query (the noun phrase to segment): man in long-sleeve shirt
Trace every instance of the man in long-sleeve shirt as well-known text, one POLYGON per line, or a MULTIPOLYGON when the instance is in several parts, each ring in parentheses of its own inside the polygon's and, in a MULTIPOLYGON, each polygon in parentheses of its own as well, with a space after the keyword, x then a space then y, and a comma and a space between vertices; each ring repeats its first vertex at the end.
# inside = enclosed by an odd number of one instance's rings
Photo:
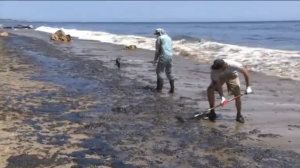
POLYGON ((154 62, 157 62, 156 75, 157 73, 157 85, 156 89, 152 90, 155 92, 161 92, 163 87, 163 79, 162 75, 165 71, 167 77, 168 77, 170 84, 170 89, 169 93, 174 93, 174 78, 172 70, 173 62, 172 40, 168 35, 167 35, 165 30, 158 28, 160 29, 156 29, 154 34, 157 38, 156 43, 156 50, 154 60, 154 62))

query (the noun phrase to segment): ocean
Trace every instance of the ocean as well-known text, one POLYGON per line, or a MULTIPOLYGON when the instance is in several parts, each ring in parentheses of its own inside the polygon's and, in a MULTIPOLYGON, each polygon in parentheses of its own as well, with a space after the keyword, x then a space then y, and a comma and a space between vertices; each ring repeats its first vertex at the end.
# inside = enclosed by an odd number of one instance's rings
POLYGON ((264 73, 268 75, 287 77, 298 80, 300 79, 298 71, 300 70, 300 21, 292 21, 288 22, 246 22, 224 23, 77 23, 33 22, 4 22, 0 23, 6 26, 14 26, 18 24, 34 25, 36 31, 40 31, 48 33, 53 33, 59 29, 63 29, 68 34, 79 39, 90 40, 115 44, 128 45, 135 45, 139 48, 151 50, 154 50, 155 40, 153 33, 156 28, 164 28, 173 40, 173 47, 175 54, 201 62, 209 63, 216 58, 225 58, 235 60, 242 63, 250 70, 264 73))

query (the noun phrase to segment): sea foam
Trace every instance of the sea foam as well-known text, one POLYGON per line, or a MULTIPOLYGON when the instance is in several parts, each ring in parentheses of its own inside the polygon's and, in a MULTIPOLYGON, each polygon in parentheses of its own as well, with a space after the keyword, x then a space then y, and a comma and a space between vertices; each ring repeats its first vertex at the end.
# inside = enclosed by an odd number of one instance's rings
MULTIPOLYGON (((250 70, 264 73, 269 75, 292 78, 296 80, 300 80, 298 73, 300 69, 300 51, 293 51, 277 50, 261 48, 254 48, 220 43, 209 41, 198 42, 188 41, 183 39, 174 41, 173 42, 173 47, 175 55, 178 55, 194 59, 199 62, 210 63, 216 58, 222 58, 231 59, 242 63, 250 70)), ((155 38, 131 35, 125 35, 106 33, 108 32, 94 31, 59 28, 40 26, 34 30, 50 33, 55 33, 58 29, 62 29, 65 33, 83 40, 91 40, 108 43, 123 45, 135 45, 139 48, 151 50, 155 50, 155 38)))

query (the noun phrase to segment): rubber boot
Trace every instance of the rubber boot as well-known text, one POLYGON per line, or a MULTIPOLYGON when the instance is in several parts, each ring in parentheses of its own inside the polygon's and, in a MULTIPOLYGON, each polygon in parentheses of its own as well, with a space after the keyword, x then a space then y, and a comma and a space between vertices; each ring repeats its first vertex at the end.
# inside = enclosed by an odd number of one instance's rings
POLYGON ((173 94, 174 92, 174 80, 170 80, 169 83, 170 81, 170 87, 169 94, 173 94))
POLYGON ((241 123, 245 123, 244 117, 240 114, 237 114, 236 119, 236 121, 241 123))
POLYGON ((216 120, 217 116, 214 110, 211 110, 206 116, 204 119, 207 120, 208 119, 213 122, 216 120))
POLYGON ((158 93, 162 92, 163 84, 163 79, 161 79, 157 78, 157 85, 156 89, 153 89, 152 92, 160 92, 158 93))

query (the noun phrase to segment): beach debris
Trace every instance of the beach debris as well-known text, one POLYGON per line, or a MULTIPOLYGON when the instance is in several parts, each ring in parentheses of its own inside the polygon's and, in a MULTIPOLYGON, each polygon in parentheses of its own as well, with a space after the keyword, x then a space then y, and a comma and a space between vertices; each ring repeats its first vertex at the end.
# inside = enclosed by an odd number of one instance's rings
POLYGON ((121 64, 120 62, 120 58, 117 58, 116 60, 116 64, 119 69, 120 69, 120 65, 121 67, 120 63, 121 64))
POLYGON ((257 134, 261 133, 261 131, 257 129, 253 129, 255 130, 249 131, 249 134, 257 134))
POLYGON ((69 35, 70 34, 66 35, 63 30, 59 30, 57 31, 53 34, 51 34, 50 39, 54 41, 57 41, 70 42, 73 40, 71 36, 69 35))
POLYGON ((175 116, 175 120, 176 118, 178 122, 179 120, 180 123, 184 123, 185 121, 183 117, 181 116, 177 116, 179 115, 175 116))
POLYGON ((187 51, 184 50, 179 52, 181 53, 179 55, 186 57, 191 55, 190 54, 188 51, 187 51))
POLYGON ((31 29, 35 28, 31 25, 18 25, 13 28, 20 29, 31 29))
POLYGON ((283 137, 281 135, 277 134, 267 133, 269 134, 259 134, 258 137, 261 138, 276 138, 283 137))
POLYGON ((128 45, 130 46, 125 46, 124 49, 127 50, 136 50, 137 49, 136 45, 128 45))
POLYGON ((288 125, 288 127, 300 128, 300 125, 288 125))
POLYGON ((6 32, 2 32, 1 34, 0 32, 0 37, 7 37, 8 35, 8 33, 6 32))
POLYGON ((19 25, 15 26, 14 27, 12 26, 3 26, 4 29, 31 29, 35 28, 31 25, 19 25))
POLYGON ((13 29, 13 27, 11 26, 5 26, 2 28, 7 29, 13 29))
POLYGON ((111 109, 113 112, 122 113, 127 113, 128 112, 126 108, 120 107, 116 107, 111 109))

